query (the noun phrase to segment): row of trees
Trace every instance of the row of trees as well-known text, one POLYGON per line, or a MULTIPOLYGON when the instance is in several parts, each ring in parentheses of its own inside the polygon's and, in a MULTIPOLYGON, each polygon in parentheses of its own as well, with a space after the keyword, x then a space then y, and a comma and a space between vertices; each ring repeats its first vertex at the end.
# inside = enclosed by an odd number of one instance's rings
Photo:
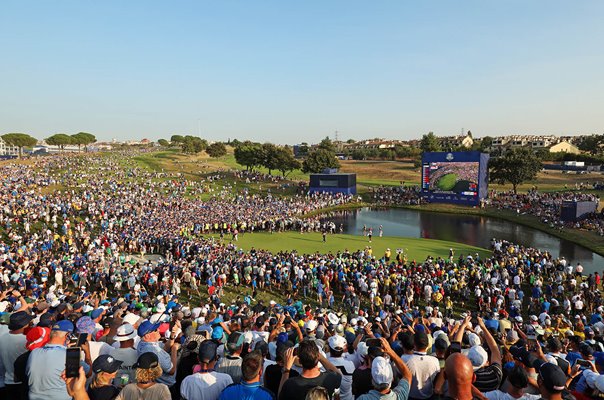
MULTIPOLYGON (((60 134, 56 134, 45 139, 47 144, 59 146, 62 151, 65 145, 77 145, 79 150, 84 145, 86 150, 88 145, 96 142, 96 137, 92 134, 84 132, 80 132, 74 135, 60 134)), ((10 133, 2 135, 2 139, 9 144, 19 148, 19 157, 22 156, 23 147, 32 147, 36 145, 38 141, 37 139, 28 134, 22 133, 10 133)))
POLYGON ((296 160, 292 151, 289 147, 279 147, 271 143, 266 143, 262 144, 248 141, 236 145, 234 152, 235 159, 238 164, 246 167, 246 170, 253 171, 260 167, 267 168, 270 175, 274 169, 281 172, 283 177, 285 177, 294 170, 302 168, 300 162, 296 160))
POLYGON ((189 154, 196 154, 204 151, 211 157, 215 158, 224 156, 227 152, 225 144, 221 142, 216 142, 209 145, 208 144, 207 140, 201 138, 196 136, 188 135, 185 136, 181 135, 172 135, 170 141, 163 139, 158 139, 158 144, 165 147, 174 146, 180 146, 182 151, 189 154))

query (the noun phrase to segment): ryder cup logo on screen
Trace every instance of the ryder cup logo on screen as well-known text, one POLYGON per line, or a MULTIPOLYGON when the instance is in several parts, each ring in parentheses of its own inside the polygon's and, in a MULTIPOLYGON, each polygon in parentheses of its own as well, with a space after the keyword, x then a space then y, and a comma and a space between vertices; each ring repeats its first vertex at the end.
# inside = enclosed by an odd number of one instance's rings
POLYGON ((452 153, 448 153, 446 156, 446 160, 448 161, 452 161, 454 158, 454 157, 452 153))

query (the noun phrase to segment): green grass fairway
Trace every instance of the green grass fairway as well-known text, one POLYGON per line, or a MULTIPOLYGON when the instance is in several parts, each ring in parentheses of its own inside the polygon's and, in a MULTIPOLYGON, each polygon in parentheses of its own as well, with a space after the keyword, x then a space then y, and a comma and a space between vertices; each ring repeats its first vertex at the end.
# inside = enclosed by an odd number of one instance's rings
POLYGON ((441 190, 446 191, 450 191, 455 185, 457 181, 457 174, 451 173, 443 175, 436 183, 436 186, 441 190))
MULTIPOLYGON (((263 232, 250 234, 239 235, 239 241, 235 244, 245 250, 249 250, 253 247, 274 252, 295 250, 301 254, 309 254, 317 252, 324 253, 335 253, 339 250, 346 250, 353 251, 364 249, 367 245, 372 247, 374 256, 381 257, 387 248, 391 249, 394 257, 397 248, 403 248, 409 260, 423 261, 428 255, 448 257, 450 248, 454 248, 456 258, 461 254, 465 255, 479 253, 483 258, 491 253, 487 249, 457 243, 437 240, 387 236, 381 238, 374 236, 371 244, 367 237, 343 234, 328 235, 326 243, 322 243, 322 235, 318 233, 303 233, 291 231, 271 234, 263 232)), ((230 241, 230 235, 225 235, 225 241, 230 241)))

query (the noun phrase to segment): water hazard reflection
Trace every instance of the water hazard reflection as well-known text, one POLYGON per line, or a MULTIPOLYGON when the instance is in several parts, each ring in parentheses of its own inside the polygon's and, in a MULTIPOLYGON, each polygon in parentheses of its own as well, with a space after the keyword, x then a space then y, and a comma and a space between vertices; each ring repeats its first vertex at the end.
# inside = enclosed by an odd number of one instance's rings
POLYGON ((335 222, 338 227, 343 224, 345 233, 362 235, 363 227, 373 228, 374 236, 378 236, 380 224, 385 236, 397 236, 435 239, 460 242, 465 244, 489 248, 491 239, 497 238, 548 251, 555 256, 565 256, 573 265, 580 261, 585 268, 585 272, 601 271, 604 267, 604 258, 581 246, 538 230, 518 225, 504 220, 487 217, 437 213, 403 209, 374 209, 364 208, 359 210, 343 211, 326 215, 325 219, 335 222))

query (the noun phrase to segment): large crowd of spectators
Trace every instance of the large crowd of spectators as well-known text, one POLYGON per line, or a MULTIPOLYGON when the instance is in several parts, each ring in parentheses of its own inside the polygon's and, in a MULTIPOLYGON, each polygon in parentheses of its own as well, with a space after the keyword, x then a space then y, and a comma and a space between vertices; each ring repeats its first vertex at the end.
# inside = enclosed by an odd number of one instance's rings
POLYGON ((0 167, 0 210, 3 235, 0 245, 0 399, 125 399, 182 399, 189 400, 274 399, 413 400, 438 399, 548 399, 596 398, 604 387, 604 302, 600 273, 542 251, 495 239, 487 259, 476 254, 463 254, 408 260, 403 252, 376 254, 370 249, 301 255, 296 252, 244 251, 233 241, 217 240, 203 233, 293 229, 303 213, 354 200, 346 196, 313 195, 285 199, 212 186, 211 198, 201 201, 189 190, 202 184, 166 174, 145 172, 113 157, 54 157, 31 165, 11 164, 0 167), (66 376, 66 354, 69 348, 79 349, 81 367, 77 376, 66 376), (143 253, 160 255, 158 262, 139 255, 143 253), (259 299, 266 294, 279 294, 267 302, 259 299), (226 288, 240 295, 227 300, 226 288))

